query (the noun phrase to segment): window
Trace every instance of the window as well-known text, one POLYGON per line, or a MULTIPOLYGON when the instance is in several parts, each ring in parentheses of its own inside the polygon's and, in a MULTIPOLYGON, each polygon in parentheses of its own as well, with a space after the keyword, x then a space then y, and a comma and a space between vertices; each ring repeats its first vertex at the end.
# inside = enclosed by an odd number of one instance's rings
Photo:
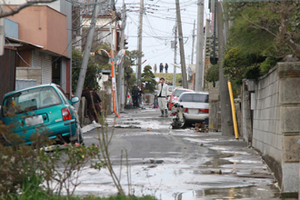
POLYGON ((188 93, 190 94, 183 94, 180 99, 179 101, 182 102, 193 102, 208 103, 209 99, 208 96, 209 98, 208 94, 192 94, 188 93))
POLYGON ((22 113, 35 110, 42 108, 47 107, 54 105, 61 104, 62 102, 57 93, 52 87, 42 87, 40 88, 32 89, 16 93, 13 94, 5 98, 3 105, 3 115, 8 114, 15 114, 22 113))
POLYGON ((184 92, 189 92, 185 90, 175 90, 174 96, 177 97, 178 97, 184 92))

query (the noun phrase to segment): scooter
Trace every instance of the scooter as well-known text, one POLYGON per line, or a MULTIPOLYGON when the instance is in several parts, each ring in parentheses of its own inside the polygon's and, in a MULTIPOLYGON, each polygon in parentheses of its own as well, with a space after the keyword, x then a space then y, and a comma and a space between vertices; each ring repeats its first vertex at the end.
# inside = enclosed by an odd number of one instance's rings
POLYGON ((184 120, 183 107, 184 106, 181 106, 177 103, 176 102, 172 108, 170 116, 172 117, 172 124, 171 122, 172 129, 176 129, 183 128, 185 124, 184 120))

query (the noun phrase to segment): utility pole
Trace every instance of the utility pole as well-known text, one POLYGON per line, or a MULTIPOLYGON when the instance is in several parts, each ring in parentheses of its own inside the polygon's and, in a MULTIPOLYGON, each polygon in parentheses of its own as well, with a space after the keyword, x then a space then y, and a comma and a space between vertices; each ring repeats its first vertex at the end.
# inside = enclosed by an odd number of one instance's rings
POLYGON ((116 50, 117 43, 115 38, 115 43, 114 41, 114 35, 116 36, 117 35, 116 24, 116 15, 115 4, 114 0, 111 0, 112 12, 112 19, 110 23, 111 41, 111 45, 110 43, 111 48, 110 52, 111 58, 111 70, 112 88, 112 96, 113 110, 117 117, 120 117, 118 113, 119 111, 119 107, 117 95, 118 93, 118 88, 116 87, 115 68, 115 57, 114 53, 116 50), (114 34, 113 32, 112 28, 114 22, 114 34), (113 43, 114 44, 115 44, 115 49, 114 47, 113 43))
MULTIPOLYGON (((117 83, 119 104, 120 112, 124 112, 125 102, 124 82, 124 75, 123 60, 120 65, 118 67, 118 72, 119 74, 117 83)), ((120 49, 124 49, 124 35, 126 23, 126 6, 123 0, 123 10, 122 17, 121 34, 120 49)))
MULTIPOLYGON (((91 47, 93 41, 95 28, 97 17, 98 15, 99 5, 97 2, 97 0, 95 0, 95 3, 91 21, 90 28, 89 32, 88 33, 85 48, 84 54, 83 58, 80 72, 76 89, 75 95, 79 97, 81 97, 84 83, 89 59, 91 47)), ((79 107, 79 103, 76 103, 74 106, 77 111, 79 107)))
POLYGON ((195 19, 194 21, 193 32, 192 39, 193 37, 192 43, 192 47, 191 60, 191 64, 193 64, 194 50, 195 35, 195 19))
POLYGON ((182 27, 181 20, 180 9, 179 0, 175 0, 176 2, 176 13, 178 25, 179 42, 180 50, 180 56, 181 64, 182 78, 182 82, 183 88, 188 88, 187 79, 186 71, 185 56, 184 50, 183 37, 182 27))
MULTIPOLYGON (((204 68, 205 70, 206 60, 206 53, 207 39, 209 36, 210 20, 208 19, 206 19, 206 26, 205 31, 204 46, 204 55, 203 62, 204 68)), ((204 79, 204 74, 206 73, 203 73, 203 77, 202 75, 204 85, 203 86, 203 92, 206 88, 208 91, 208 85, 204 79)))
POLYGON ((233 135, 234 133, 233 128, 233 124, 231 112, 231 106, 230 102, 229 91, 227 85, 227 79, 224 77, 222 65, 223 55, 223 50, 225 46, 224 34, 223 19, 223 14, 221 8, 221 3, 223 2, 215 2, 217 5, 217 10, 214 11, 217 12, 217 16, 218 17, 213 20, 217 20, 218 36, 218 44, 219 56, 218 60, 219 70, 219 82, 220 88, 219 86, 220 94, 221 114, 221 127, 222 135, 233 135))
POLYGON ((204 71, 203 62, 203 16, 204 6, 202 0, 198 0, 197 22, 197 40, 196 59, 196 68, 195 87, 195 91, 203 91, 203 75, 204 71))
POLYGON ((141 71, 142 59, 141 55, 142 49, 142 30, 143 20, 144 4, 144 0, 140 0, 140 10, 139 21, 138 38, 138 51, 140 55, 138 58, 138 65, 136 75, 137 73, 137 85, 140 86, 141 86, 141 71))
MULTIPOLYGON (((176 62, 177 58, 176 60, 177 50, 177 21, 174 27, 175 38, 174 41, 174 64, 178 64, 176 62)), ((173 85, 175 88, 176 84, 176 67, 177 66, 173 65, 174 69, 173 67, 173 85)))

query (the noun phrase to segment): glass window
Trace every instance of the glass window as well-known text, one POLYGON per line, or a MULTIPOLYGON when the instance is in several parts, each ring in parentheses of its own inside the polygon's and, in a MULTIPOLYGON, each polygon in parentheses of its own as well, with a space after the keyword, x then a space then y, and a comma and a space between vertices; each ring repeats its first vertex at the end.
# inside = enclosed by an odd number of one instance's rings
POLYGON ((193 98, 194 102, 199 102, 208 103, 208 95, 206 94, 195 94, 197 95, 193 95, 193 98))
POLYGON ((9 96, 4 99, 3 108, 3 115, 8 114, 15 114, 36 110, 41 108, 48 107, 54 105, 61 104, 62 102, 57 93, 52 87, 44 87, 40 88, 32 89, 21 92, 16 93, 9 96))
POLYGON ((184 92, 188 92, 185 90, 175 90, 174 96, 177 97, 178 97, 184 92))
POLYGON ((186 94, 182 95, 179 101, 182 102, 197 102, 208 103, 209 99, 208 100, 209 95, 205 94, 186 94))

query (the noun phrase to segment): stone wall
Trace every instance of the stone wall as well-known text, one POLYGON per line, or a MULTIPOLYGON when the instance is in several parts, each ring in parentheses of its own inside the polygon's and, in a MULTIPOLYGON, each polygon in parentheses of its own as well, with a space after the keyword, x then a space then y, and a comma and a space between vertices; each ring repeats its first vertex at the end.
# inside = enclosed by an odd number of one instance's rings
POLYGON ((209 130, 212 131, 221 131, 221 116, 220 101, 219 88, 210 88, 209 93, 209 130))
POLYGON ((254 92, 255 88, 254 87, 255 81, 253 80, 243 80, 243 82, 241 92, 241 116, 240 114, 241 122, 241 129, 240 129, 242 137, 247 141, 250 146, 252 145, 253 129, 253 125, 252 127, 253 121, 253 112, 251 108, 251 94, 255 94, 254 92))
POLYGON ((296 63, 278 63, 276 67, 271 70, 264 76, 259 78, 258 82, 244 80, 242 91, 242 130, 244 138, 250 143, 252 139, 252 146, 260 151, 268 164, 273 170, 283 192, 298 192, 299 186, 298 169, 299 171, 299 153, 300 147, 296 144, 299 138, 300 126, 300 62, 296 63), (253 108, 253 116, 251 109, 251 104, 253 108))

